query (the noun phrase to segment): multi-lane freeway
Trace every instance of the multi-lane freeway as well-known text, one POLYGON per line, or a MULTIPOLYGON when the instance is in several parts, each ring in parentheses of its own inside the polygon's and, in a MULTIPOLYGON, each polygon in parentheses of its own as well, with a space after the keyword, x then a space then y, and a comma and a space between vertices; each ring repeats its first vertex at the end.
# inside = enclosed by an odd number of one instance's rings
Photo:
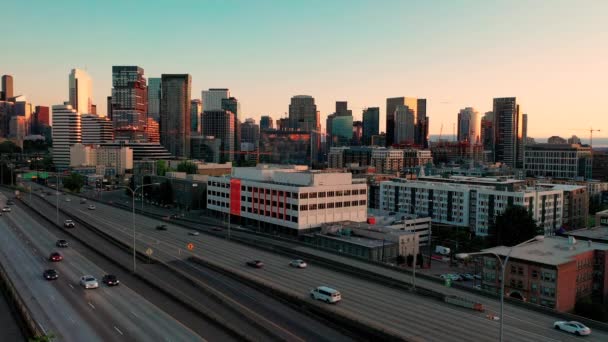
MULTIPOLYGON (((430 341, 462 340, 496 341, 499 323, 488 319, 484 314, 458 308, 410 293, 312 264, 308 269, 294 269, 287 266, 290 260, 285 257, 208 235, 190 236, 186 229, 168 224, 168 231, 159 231, 154 228, 161 222, 144 216, 137 215, 136 222, 137 249, 143 251, 152 247, 156 256, 167 263, 186 263, 185 259, 192 255, 241 275, 272 286, 292 295, 308 300, 308 290, 320 285, 328 285, 342 291, 343 301, 337 306, 324 305, 326 310, 354 318, 369 325, 381 328, 409 340, 430 341), (262 270, 245 267, 245 262, 251 259, 262 259, 266 265, 262 270), (186 250, 189 243, 195 245, 192 251, 186 250)), ((569 341, 577 338, 552 329, 552 323, 558 318, 508 305, 505 311, 505 339, 511 341, 569 341)), ((98 203, 95 210, 89 210, 77 201, 61 202, 62 209, 126 243, 131 243, 133 236, 131 224, 125 211, 98 203)), ((589 340, 608 340, 608 335, 602 331, 595 331, 589 340)), ((487 303, 488 309, 497 312, 498 308, 496 301, 481 298, 487 303)), ((46 198, 53 205, 55 199, 46 198)))

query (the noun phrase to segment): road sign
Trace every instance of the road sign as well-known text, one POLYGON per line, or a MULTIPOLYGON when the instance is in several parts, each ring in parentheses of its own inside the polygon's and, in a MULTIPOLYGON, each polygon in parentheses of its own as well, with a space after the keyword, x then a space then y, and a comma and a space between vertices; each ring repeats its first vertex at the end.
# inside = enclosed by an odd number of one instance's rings
POLYGON ((153 254, 153 250, 150 248, 149 248, 144 252, 149 256, 151 256, 153 254))
POLYGON ((192 251, 194 248, 194 244, 192 243, 188 243, 187 246, 188 250, 192 251))

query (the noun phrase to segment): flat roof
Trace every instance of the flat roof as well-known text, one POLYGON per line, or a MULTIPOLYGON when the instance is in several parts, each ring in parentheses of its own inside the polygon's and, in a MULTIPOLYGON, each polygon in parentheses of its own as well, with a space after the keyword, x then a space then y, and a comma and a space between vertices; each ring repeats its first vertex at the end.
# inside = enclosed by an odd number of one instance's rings
POLYGON ((608 243, 608 227, 604 226, 600 226, 592 228, 587 229, 587 228, 575 230, 565 233, 577 237, 591 239, 602 240, 606 240, 608 243))
POLYGON ((366 247, 373 248, 392 245, 396 243, 384 240, 379 240, 361 237, 349 236, 338 236, 319 234, 315 235, 335 240, 347 242, 358 245, 366 247))
MULTIPOLYGON (((516 259, 540 263, 543 264, 556 266, 570 262, 575 256, 585 252, 596 250, 608 250, 608 244, 605 244, 587 241, 579 241, 575 239, 576 243, 570 245, 568 237, 548 236, 541 241, 532 242, 518 247, 514 247, 510 257, 516 259)), ((502 256, 506 256, 512 247, 500 246, 496 247, 483 250, 485 252, 492 252, 502 256)))

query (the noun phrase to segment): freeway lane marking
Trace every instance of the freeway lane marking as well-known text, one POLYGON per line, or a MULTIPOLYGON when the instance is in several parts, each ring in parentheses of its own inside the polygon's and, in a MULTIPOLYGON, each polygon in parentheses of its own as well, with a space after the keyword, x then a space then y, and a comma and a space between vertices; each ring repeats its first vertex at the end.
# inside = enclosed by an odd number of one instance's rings
POLYGON ((90 302, 88 302, 88 305, 91 307, 93 308, 91 309, 95 309, 95 306, 90 302))
POLYGON ((73 285, 71 284, 67 284, 73 289, 74 289, 73 285))
POLYGON ((139 317, 135 312, 131 311, 130 311, 133 316, 138 317, 139 317))
POLYGON ((118 327, 114 326, 114 329, 121 335, 123 335, 123 333, 118 327))

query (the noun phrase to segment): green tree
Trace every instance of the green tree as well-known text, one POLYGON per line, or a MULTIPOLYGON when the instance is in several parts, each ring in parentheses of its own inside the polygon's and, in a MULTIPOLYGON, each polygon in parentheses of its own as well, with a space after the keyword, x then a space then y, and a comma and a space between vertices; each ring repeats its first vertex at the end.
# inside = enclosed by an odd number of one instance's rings
POLYGON ((161 183, 159 191, 160 196, 159 197, 161 203, 164 204, 172 204, 174 199, 173 191, 171 181, 167 180, 163 183, 161 183))
POLYGON ((21 148, 12 142, 7 140, 0 143, 0 154, 4 154, 21 153, 21 148))
POLYGON ((166 161, 164 160, 157 160, 156 163, 156 174, 159 176, 165 176, 166 172, 169 171, 169 168, 166 161))
POLYGON ((197 172, 197 165, 192 162, 188 161, 184 161, 179 164, 178 163, 177 170, 179 172, 185 172, 188 174, 196 174, 197 172))
POLYGON ((48 145, 45 140, 24 140, 23 143, 23 149, 24 153, 46 153, 48 150, 48 145))
POLYGON ((80 192, 81 188, 84 186, 85 182, 85 177, 77 173, 71 173, 71 174, 64 178, 63 179, 63 186, 73 192, 80 192))
POLYGON ((495 217, 495 222, 490 226, 489 235, 490 235, 489 240, 494 246, 498 245, 513 246, 522 242, 533 238, 544 233, 542 229, 537 226, 531 214, 522 206, 510 206, 501 214, 495 217))

